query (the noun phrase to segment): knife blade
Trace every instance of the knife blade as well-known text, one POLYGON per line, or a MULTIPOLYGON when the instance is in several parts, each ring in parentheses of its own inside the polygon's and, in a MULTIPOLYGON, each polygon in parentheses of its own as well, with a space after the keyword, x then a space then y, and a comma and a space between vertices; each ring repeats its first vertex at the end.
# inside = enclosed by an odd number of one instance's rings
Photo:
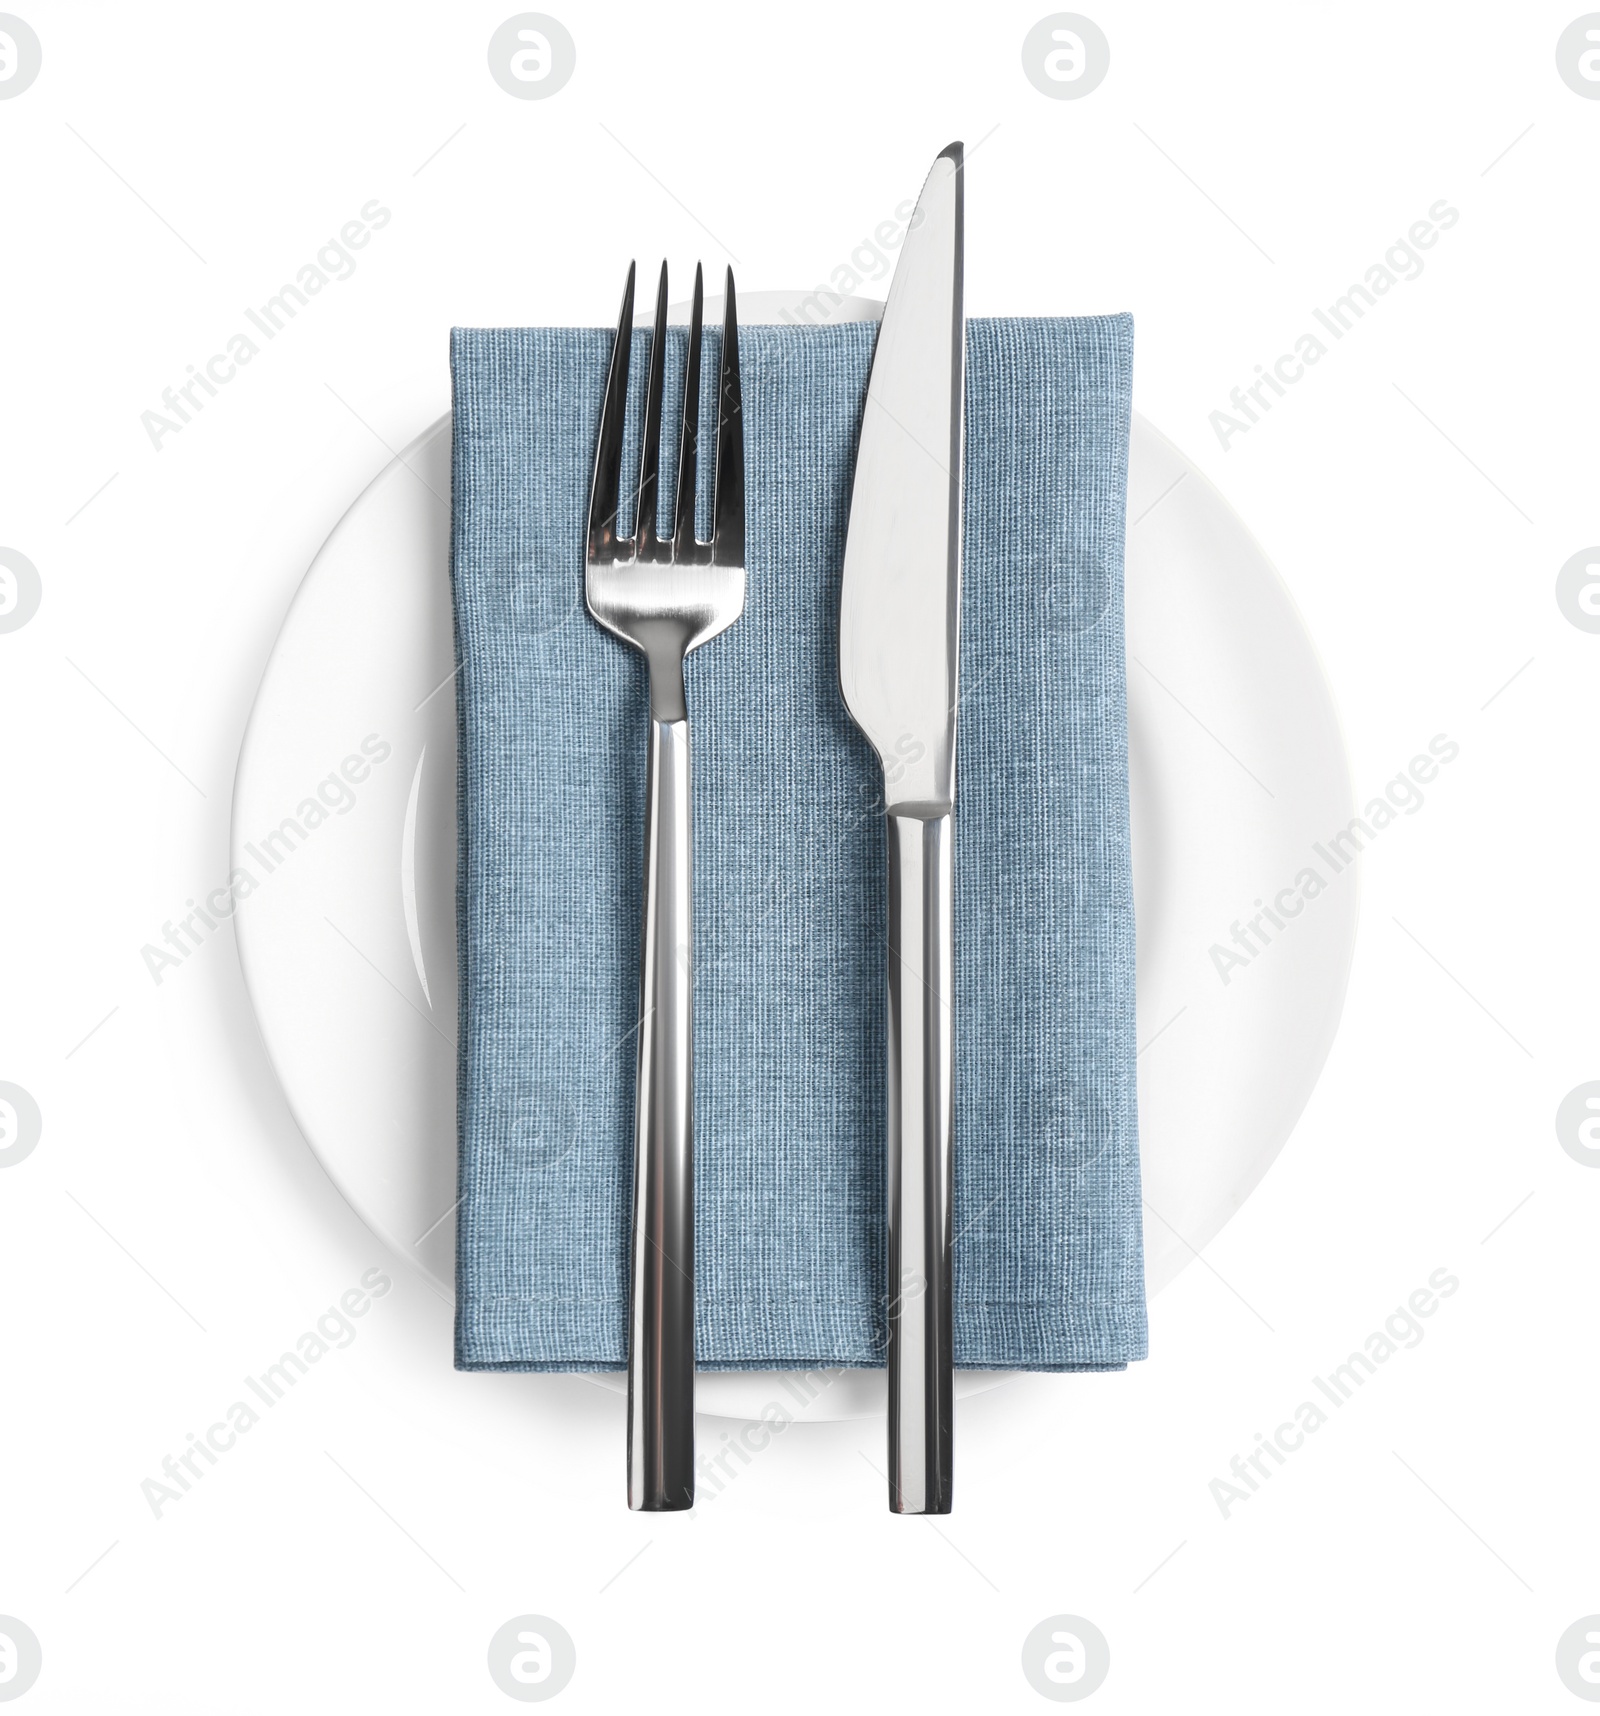
POLYGON ((965 334, 963 290, 964 148, 958 141, 935 159, 904 239, 875 347, 858 446, 842 579, 839 650, 841 691, 852 718, 871 742, 883 768, 888 862, 887 1321, 889 1505, 897 1513, 937 1514, 951 1511, 952 1398, 953 979, 953 825, 959 661, 965 334))

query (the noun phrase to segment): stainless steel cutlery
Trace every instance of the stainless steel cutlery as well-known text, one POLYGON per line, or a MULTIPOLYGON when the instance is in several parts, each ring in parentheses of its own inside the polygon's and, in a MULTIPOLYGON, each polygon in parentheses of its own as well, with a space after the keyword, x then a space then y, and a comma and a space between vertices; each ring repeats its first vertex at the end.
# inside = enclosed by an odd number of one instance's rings
POLYGON ((887 851, 888 1464, 890 1508, 902 1514, 949 1513, 952 1469, 953 855, 961 561, 965 325, 963 303, 963 148, 955 142, 934 161, 903 244, 875 347, 857 456, 843 572, 839 642, 841 690, 852 717, 871 742, 884 768, 887 851))
MULTIPOLYGON (((889 1504, 895 1513, 942 1514, 952 1509, 953 827, 959 663, 965 343, 963 291, 963 145, 955 142, 934 161, 903 243, 874 351, 856 460, 841 587, 839 659, 843 700, 883 765, 887 855, 887 1328, 889 1504)), ((739 618, 745 604, 744 473, 737 323, 732 270, 727 274, 711 541, 696 540, 695 517, 703 285, 696 269, 674 506, 666 535, 657 526, 667 315, 667 269, 662 265, 650 348, 633 539, 617 529, 636 275, 630 265, 602 409, 589 512, 585 600, 595 620, 646 655, 649 673, 649 749, 628 1347, 628 1505, 659 1512, 692 1507, 694 1495, 694 1269, 690 780, 684 658, 739 618)))
POLYGON ((644 653, 649 669, 649 723, 644 904, 636 1099, 628 1361, 628 1501, 635 1511, 674 1511, 690 1508, 694 1498, 694 1277, 691 852, 689 729, 684 684, 685 656, 738 620, 745 602, 744 468, 735 289, 731 269, 726 280, 711 541, 697 541, 695 517, 703 297, 702 273, 696 270, 686 369, 675 500, 666 536, 658 534, 658 484, 667 319, 667 268, 662 264, 651 343, 633 539, 620 539, 618 520, 635 280, 630 264, 605 391, 590 500, 585 601, 596 622, 644 653))

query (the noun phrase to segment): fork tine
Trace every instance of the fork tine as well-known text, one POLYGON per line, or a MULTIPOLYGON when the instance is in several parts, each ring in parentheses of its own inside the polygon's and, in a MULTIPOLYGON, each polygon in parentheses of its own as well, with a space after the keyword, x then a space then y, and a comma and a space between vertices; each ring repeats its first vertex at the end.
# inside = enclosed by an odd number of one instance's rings
POLYGON ((696 545, 697 447, 699 424, 703 297, 703 269, 697 264, 692 304, 691 324, 686 362, 676 497, 674 512, 674 559, 683 562, 693 561, 696 545))
POLYGON ((617 521, 635 284, 635 264, 630 262, 609 369, 598 437, 589 511, 588 560, 597 564, 615 561, 618 543, 617 521))
POLYGON ((731 268, 726 269, 725 309, 719 394, 719 415, 712 546, 712 562, 717 565, 744 567, 744 459, 738 335, 734 279, 731 268))
POLYGON ((659 460, 668 298, 668 265, 664 260, 660 272, 648 371, 634 537, 637 558, 647 559, 659 541, 657 528, 659 460))

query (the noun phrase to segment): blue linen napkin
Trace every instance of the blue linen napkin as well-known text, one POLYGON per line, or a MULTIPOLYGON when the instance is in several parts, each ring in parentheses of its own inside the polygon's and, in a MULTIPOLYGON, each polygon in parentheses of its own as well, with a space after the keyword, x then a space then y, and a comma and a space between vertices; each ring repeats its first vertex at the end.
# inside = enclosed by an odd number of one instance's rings
MULTIPOLYGON (((968 1368, 1118 1369, 1146 1351, 1135 1097, 1134 990, 1122 585, 1133 325, 1123 317, 970 321, 956 855, 955 1361, 968 1368)), ((588 486, 612 333, 601 329, 454 330, 453 581, 460 678, 458 1369, 562 1371, 624 1366, 647 715, 644 659, 590 620, 582 599, 588 486)), ((693 780, 697 1363, 711 1369, 879 1365, 884 1351, 885 860, 879 763, 843 708, 836 669, 839 583, 855 449, 876 326, 741 328, 749 589, 743 619, 688 661, 693 780)), ((649 334, 634 333, 627 461, 636 461, 649 334)), ((719 340, 706 331, 701 445, 713 446, 719 340)), ((687 335, 670 331, 666 422, 676 421, 687 335)), ((712 459, 700 459, 699 533, 709 535, 712 459)), ((676 434, 663 434, 662 506, 675 489, 676 434)))

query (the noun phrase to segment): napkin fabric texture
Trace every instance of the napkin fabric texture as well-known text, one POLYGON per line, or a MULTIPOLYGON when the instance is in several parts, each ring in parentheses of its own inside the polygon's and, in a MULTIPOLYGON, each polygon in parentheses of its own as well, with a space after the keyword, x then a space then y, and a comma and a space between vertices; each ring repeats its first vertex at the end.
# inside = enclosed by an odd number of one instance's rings
MULTIPOLYGON (((955 1361, 975 1368, 1114 1369, 1144 1355, 1146 1340, 1135 1099, 1134 987, 1122 581, 1133 325, 1123 317, 969 322, 955 888, 955 1361)), ((612 331, 600 329, 455 330, 452 579, 459 658, 459 1181, 457 1367, 568 1372, 624 1367, 646 777, 647 677, 644 659, 591 620, 582 601, 588 493, 612 331)), ((749 589, 742 619, 688 659, 693 795, 696 1351, 703 1369, 882 1365, 885 1340, 885 855, 880 764, 842 705, 837 660, 839 588, 855 451, 877 326, 741 328, 749 589)), ((702 372, 699 535, 709 536, 719 339, 707 329, 702 372)), ((669 333, 661 510, 674 492, 686 330, 669 333)), ((650 334, 634 332, 625 472, 636 469, 650 334)))

